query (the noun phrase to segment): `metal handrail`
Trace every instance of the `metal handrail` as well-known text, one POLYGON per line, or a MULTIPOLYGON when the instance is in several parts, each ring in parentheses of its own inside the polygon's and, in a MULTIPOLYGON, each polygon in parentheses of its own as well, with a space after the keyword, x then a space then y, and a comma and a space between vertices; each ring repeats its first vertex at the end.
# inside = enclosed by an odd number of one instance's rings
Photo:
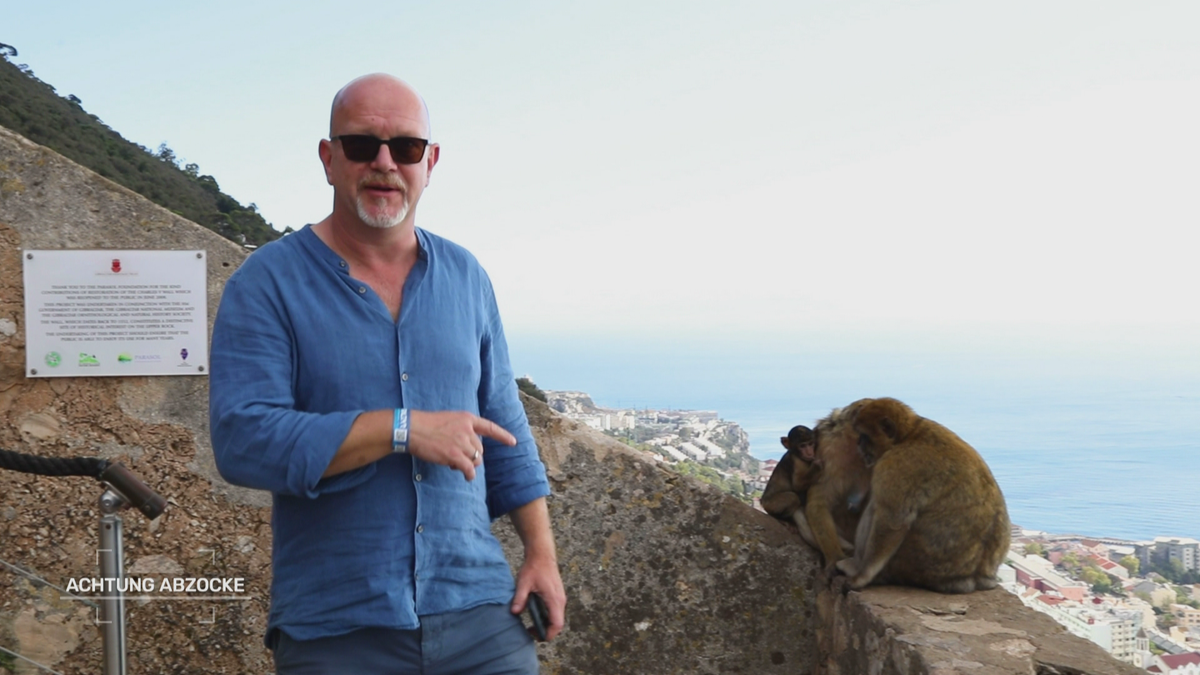
MULTIPOLYGON (((65 458, 43 457, 0 449, 0 468, 35 474, 56 476, 79 475, 94 477, 102 483, 103 491, 99 499, 100 525, 99 562, 101 577, 123 580, 122 520, 117 513, 132 505, 152 520, 163 513, 167 502, 121 463, 99 458, 79 457, 65 458)), ((103 624, 103 675, 126 675, 125 623, 124 598, 119 588, 100 601, 98 623, 103 624)), ((77 597, 60 588, 13 565, 4 563, 14 571, 52 586, 72 597, 77 597)), ((61 674, 10 650, 0 647, 3 651, 57 675, 61 674)), ((95 607, 89 600, 78 598, 95 607)))

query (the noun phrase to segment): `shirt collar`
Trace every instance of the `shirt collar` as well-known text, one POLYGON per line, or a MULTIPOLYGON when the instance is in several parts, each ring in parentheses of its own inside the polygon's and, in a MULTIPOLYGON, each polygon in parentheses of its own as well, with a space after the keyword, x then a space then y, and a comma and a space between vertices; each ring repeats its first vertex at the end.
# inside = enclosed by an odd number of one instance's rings
MULTIPOLYGON (((348 262, 334 251, 316 235, 312 228, 312 224, 307 224, 301 230, 290 235, 299 237, 302 244, 323 262, 343 273, 348 273, 348 262)), ((421 228, 417 227, 415 231, 418 243, 418 251, 417 256, 419 260, 428 261, 429 257, 430 245, 430 235, 421 228)))

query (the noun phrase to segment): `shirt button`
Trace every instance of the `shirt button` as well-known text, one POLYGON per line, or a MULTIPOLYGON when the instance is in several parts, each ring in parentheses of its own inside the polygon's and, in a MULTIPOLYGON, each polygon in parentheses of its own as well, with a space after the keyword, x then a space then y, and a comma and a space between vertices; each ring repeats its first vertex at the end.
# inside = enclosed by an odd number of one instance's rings
POLYGON ((424 530, 423 525, 418 525, 416 529, 417 533, 423 533, 424 530))
POLYGON ((408 379, 408 375, 405 371, 405 373, 402 373, 401 377, 402 381, 407 381, 408 379))
POLYGON ((339 263, 340 267, 345 268, 347 265, 348 264, 344 261, 340 261, 339 263))
POLYGON ((420 475, 419 473, 415 475, 414 480, 417 482, 421 482, 423 478, 421 474, 420 475))
POLYGON ((366 290, 366 288, 362 286, 361 285, 358 289, 358 291, 360 294, 364 294, 366 290))

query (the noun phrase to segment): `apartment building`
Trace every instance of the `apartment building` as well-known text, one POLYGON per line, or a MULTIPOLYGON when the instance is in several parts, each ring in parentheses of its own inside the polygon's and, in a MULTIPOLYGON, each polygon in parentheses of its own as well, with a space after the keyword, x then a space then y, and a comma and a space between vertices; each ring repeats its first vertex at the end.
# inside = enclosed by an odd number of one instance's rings
POLYGON ((1155 552, 1157 556, 1168 561, 1179 561, 1185 571, 1196 570, 1200 557, 1200 541, 1188 538, 1175 538, 1159 537, 1155 540, 1155 552))
POLYGON ((1067 578, 1055 570, 1053 564, 1040 556, 1019 554, 1014 551, 1010 551, 1011 555, 1009 561, 1016 572, 1017 581, 1022 585, 1044 591, 1052 591, 1056 592, 1066 599, 1081 603, 1089 588, 1086 584, 1067 578))
POLYGON ((1176 617, 1179 626, 1185 630, 1192 628, 1200 628, 1200 610, 1187 605, 1177 604, 1171 604, 1168 609, 1172 615, 1176 617))

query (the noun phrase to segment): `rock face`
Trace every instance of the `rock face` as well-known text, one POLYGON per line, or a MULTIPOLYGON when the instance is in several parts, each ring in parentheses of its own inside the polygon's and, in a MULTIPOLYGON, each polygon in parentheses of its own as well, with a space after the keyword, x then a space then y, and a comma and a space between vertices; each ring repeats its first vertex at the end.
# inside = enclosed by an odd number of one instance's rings
POLYGON ((562 413, 589 414, 600 411, 588 394, 582 392, 566 391, 548 393, 549 406, 556 411, 562 413))
MULTIPOLYGON (((539 646, 544 673, 613 675, 700 674, 936 674, 1063 673, 1101 675, 1133 672, 998 590, 955 598, 906 589, 875 589, 844 595, 819 582, 815 555, 779 523, 710 487, 646 462, 624 446, 526 399, 525 405, 554 489, 550 505, 568 599, 567 630, 553 643, 539 646)), ((246 255, 241 249, 48 151, 0 128, 0 448, 51 456, 97 455, 120 458, 171 502, 166 512, 152 523, 133 511, 124 516, 126 570, 147 577, 242 577, 252 599, 222 603, 151 600, 127 602, 129 673, 271 673, 270 655, 262 645, 270 574, 269 496, 227 485, 215 473, 207 427, 207 380, 201 377, 27 379, 25 373, 21 248, 205 249, 208 253, 209 317, 213 319, 224 282, 246 255)), ((64 594, 68 580, 96 577, 98 484, 86 478, 47 478, 0 470, 0 644, 64 673, 98 673, 101 651, 94 606, 64 594)), ((514 563, 521 561, 520 544, 506 519, 494 526, 514 563)), ((0 671, 34 672, 33 668, 0 654, 0 671)))

